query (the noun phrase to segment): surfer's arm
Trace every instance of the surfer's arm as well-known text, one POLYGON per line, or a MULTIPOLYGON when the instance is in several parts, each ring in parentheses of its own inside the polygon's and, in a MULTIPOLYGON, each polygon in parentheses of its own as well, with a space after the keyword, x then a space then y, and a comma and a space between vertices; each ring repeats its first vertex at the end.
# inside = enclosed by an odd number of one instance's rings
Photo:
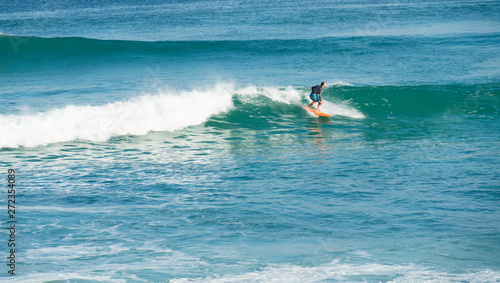
POLYGON ((318 94, 319 102, 322 102, 322 98, 321 97, 323 91, 323 87, 322 89, 321 87, 318 94))

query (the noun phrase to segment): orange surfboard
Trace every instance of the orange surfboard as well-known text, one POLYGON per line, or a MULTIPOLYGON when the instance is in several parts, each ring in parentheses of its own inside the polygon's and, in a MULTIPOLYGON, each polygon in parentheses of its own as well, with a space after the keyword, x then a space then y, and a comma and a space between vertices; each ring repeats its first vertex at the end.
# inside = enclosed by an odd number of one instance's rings
POLYGON ((306 106, 302 106, 303 109, 318 116, 327 117, 331 117, 332 115, 326 113, 310 108, 306 106))

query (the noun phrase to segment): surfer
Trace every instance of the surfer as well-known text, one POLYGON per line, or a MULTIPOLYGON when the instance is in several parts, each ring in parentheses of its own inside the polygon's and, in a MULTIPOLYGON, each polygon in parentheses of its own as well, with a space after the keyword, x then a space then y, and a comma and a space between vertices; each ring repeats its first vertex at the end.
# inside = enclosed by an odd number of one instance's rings
POLYGON ((321 97, 321 93, 323 92, 323 88, 327 87, 325 82, 322 82, 321 85, 317 85, 312 87, 312 90, 310 94, 310 98, 312 99, 312 103, 308 106, 311 108, 314 104, 314 103, 318 102, 317 110, 319 110, 320 107, 323 103, 321 97))

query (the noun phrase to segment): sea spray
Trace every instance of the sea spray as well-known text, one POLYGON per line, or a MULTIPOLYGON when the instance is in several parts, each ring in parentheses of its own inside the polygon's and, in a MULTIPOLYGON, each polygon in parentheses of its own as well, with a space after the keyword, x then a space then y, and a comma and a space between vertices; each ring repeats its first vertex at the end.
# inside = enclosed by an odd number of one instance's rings
POLYGON ((198 90, 174 92, 161 92, 154 95, 150 94, 142 96, 123 102, 116 102, 98 106, 81 106, 69 105, 65 107, 45 112, 28 115, 0 115, 1 130, 11 134, 0 137, 0 148, 24 146, 30 147, 59 142, 64 142, 78 139, 94 141, 104 141, 113 136, 126 135, 144 135, 151 131, 173 131, 204 122, 212 115, 229 110, 232 105, 232 87, 225 84, 218 84, 213 89, 202 91, 198 90))

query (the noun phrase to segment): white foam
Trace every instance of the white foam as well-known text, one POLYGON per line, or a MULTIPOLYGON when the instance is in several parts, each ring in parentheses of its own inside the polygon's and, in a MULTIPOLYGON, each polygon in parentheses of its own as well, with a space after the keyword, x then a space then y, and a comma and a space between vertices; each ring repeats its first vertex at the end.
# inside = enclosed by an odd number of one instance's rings
POLYGON ((336 81, 330 85, 337 86, 349 86, 353 87, 355 85, 349 84, 351 83, 344 82, 340 80, 336 81))
POLYGON ((361 112, 355 108, 349 105, 345 102, 331 102, 323 100, 323 104, 320 109, 322 111, 329 114, 343 116, 356 119, 361 119, 365 118, 365 115, 361 112))
POLYGON ((227 275, 216 275, 203 278, 182 278, 171 280, 172 283, 185 282, 291 282, 323 282, 327 281, 344 282, 360 282, 373 281, 373 277, 380 277, 380 281, 393 279, 388 282, 464 282, 497 282, 500 278, 500 273, 488 269, 484 270, 478 270, 467 273, 453 274, 445 271, 433 270, 424 267, 413 265, 388 265, 373 263, 360 264, 342 263, 337 259, 331 262, 317 266, 308 267, 285 264, 286 265, 275 265, 255 271, 241 274, 227 275))
POLYGON ((263 96, 267 97, 273 101, 288 104, 298 104, 302 101, 302 96, 300 92, 296 89, 291 86, 285 87, 264 87, 248 86, 244 88, 235 91, 239 96, 243 103, 259 103, 259 100, 255 100, 256 97, 263 96))
POLYGON ((178 93, 161 91, 155 95, 146 95, 124 102, 115 102, 100 106, 81 106, 69 105, 63 108, 53 110, 46 112, 29 115, 0 115, 0 132, 9 134, 0 136, 0 148, 7 147, 17 147, 22 146, 31 147, 53 143, 71 141, 77 139, 95 141, 104 141, 113 136, 126 135, 143 135, 151 131, 174 131, 190 126, 200 124, 207 120, 210 116, 227 111, 232 107, 232 85, 224 84, 218 84, 212 89, 201 91, 197 90, 189 91, 182 91, 178 93))

